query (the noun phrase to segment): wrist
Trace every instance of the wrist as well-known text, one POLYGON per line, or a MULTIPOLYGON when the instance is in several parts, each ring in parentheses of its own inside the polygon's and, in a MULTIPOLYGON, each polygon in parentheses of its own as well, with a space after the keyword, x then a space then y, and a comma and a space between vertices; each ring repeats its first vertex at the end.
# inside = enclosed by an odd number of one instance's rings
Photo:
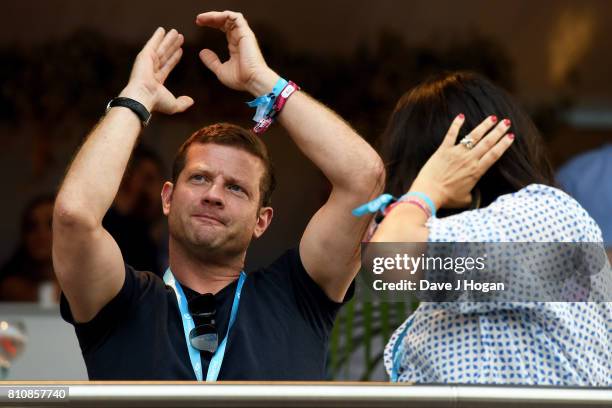
POLYGON ((135 100, 140 103, 151 113, 153 108, 155 104, 154 100, 154 96, 145 86, 137 84, 128 83, 128 84, 121 92, 118 96, 123 97, 129 98, 135 100))
POLYGON ((250 93, 255 97, 266 94, 272 91, 273 88, 279 79, 281 77, 271 69, 267 68, 259 73, 253 75, 246 85, 246 90, 250 93))
POLYGON ((428 212, 423 205, 417 205, 413 202, 417 200, 413 200, 409 201, 403 201, 394 203, 394 205, 389 207, 390 209, 385 217, 385 219, 393 214, 396 216, 410 217, 409 219, 420 225, 424 224, 431 216, 428 212))
POLYGON ((440 209, 446 205, 446 195, 441 187, 434 185, 426 185, 417 181, 415 181, 412 185, 407 192, 420 192, 424 194, 430 198, 433 202, 436 209, 440 209))

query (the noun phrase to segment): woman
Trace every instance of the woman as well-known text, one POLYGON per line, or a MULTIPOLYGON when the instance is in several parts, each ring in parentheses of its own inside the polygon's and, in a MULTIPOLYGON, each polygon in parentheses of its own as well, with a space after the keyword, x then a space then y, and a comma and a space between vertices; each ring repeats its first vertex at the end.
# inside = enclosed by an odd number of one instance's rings
MULTIPOLYGON (((580 205, 563 192, 555 188, 551 168, 545 155, 541 138, 531 120, 508 94, 479 75, 462 72, 447 74, 421 84, 402 97, 391 117, 383 139, 383 157, 388 164, 387 188, 395 197, 411 191, 399 201, 405 204, 388 207, 370 241, 380 242, 602 242, 601 231, 580 205), (465 174, 458 170, 455 180, 441 177, 452 169, 486 169, 499 158, 486 173, 474 171, 475 177, 460 179, 465 174), (476 130, 466 136, 460 129, 471 129, 483 120, 476 130), (503 135, 511 128, 516 134, 503 135), (495 126, 488 136, 483 135, 495 126)), ((610 303, 567 303, 525 302, 521 303, 423 302, 394 334, 387 345, 384 358, 386 368, 394 381, 411 381, 423 383, 487 383, 510 384, 612 385, 612 360, 609 353, 612 340, 612 307, 610 303)), ((541 268, 553 265, 557 258, 549 257, 541 268)))
POLYGON ((53 195, 42 195, 35 198, 26 206, 21 219, 21 237, 18 247, 12 256, 0 270, 0 301, 19 302, 34 302, 41 301, 45 303, 57 303, 59 296, 59 289, 54 275, 51 255, 52 239, 51 225, 54 199, 53 195))

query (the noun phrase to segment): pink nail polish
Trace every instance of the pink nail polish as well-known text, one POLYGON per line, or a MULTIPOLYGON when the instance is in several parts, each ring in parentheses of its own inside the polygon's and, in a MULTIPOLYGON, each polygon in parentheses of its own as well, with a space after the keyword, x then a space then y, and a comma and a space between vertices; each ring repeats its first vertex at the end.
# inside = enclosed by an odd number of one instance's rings
POLYGON ((465 117, 463 113, 461 113, 457 116, 461 119, 464 119, 465 117))
POLYGON ((508 119, 504 119, 504 124, 509 127, 511 125, 511 121, 508 119))
POLYGON ((499 120, 498 119, 496 115, 491 115, 491 117, 490 117, 493 123, 495 123, 499 120))
POLYGON ((512 133, 510 133, 507 135, 509 139, 513 140, 515 139, 515 135, 512 133))

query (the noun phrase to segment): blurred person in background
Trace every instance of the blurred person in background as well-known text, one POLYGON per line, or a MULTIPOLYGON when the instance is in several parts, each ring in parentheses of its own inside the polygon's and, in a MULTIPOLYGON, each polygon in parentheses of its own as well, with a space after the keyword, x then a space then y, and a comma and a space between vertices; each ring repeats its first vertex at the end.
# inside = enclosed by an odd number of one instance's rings
POLYGON ((0 301, 21 302, 37 302, 42 301, 47 302, 51 301, 56 303, 59 299, 59 288, 53 271, 51 251, 52 247, 52 220, 54 200, 54 196, 49 194, 36 197, 25 207, 21 220, 21 228, 20 241, 16 250, 0 271, 0 301))
POLYGON ((612 144, 609 143, 601 147, 579 155, 571 160, 560 168, 557 173, 557 180, 563 190, 572 196, 582 205, 598 224, 601 228, 609 259, 612 263, 612 144))
POLYGON ((106 214, 103 220, 103 227, 113 236, 119 247, 126 263, 139 270, 147 270, 159 275, 164 267, 168 266, 163 264, 163 255, 166 251, 162 248, 162 212, 160 194, 165 174, 163 161, 155 152, 146 147, 140 145, 135 148, 112 206, 106 214))

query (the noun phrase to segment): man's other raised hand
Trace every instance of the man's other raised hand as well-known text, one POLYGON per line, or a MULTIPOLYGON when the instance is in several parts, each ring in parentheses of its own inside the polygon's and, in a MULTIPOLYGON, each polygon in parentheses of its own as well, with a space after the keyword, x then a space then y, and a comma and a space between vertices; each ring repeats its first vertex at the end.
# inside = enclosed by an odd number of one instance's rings
POLYGON ((160 26, 156 30, 135 59, 128 84, 125 89, 121 92, 120 96, 132 98, 140 102, 151 112, 158 112, 166 114, 172 114, 185 111, 195 102, 188 96, 175 97, 163 84, 182 56, 182 45, 185 37, 174 29, 167 32, 160 26))
POLYGON ((212 11, 200 14, 196 18, 196 24, 217 29, 225 32, 229 51, 229 59, 222 63, 214 51, 205 48, 199 54, 202 61, 217 77, 225 86, 237 90, 247 91, 254 95, 259 95, 269 92, 275 84, 279 77, 268 67, 260 50, 255 36, 242 14, 231 11, 220 12, 212 11))

